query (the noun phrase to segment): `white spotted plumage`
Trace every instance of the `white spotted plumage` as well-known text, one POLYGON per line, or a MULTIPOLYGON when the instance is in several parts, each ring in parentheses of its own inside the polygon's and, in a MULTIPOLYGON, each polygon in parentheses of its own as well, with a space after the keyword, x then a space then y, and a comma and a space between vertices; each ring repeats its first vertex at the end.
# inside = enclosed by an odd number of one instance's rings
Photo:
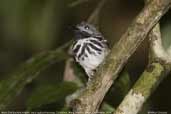
POLYGON ((77 62, 83 67, 86 73, 89 77, 89 79, 91 79, 94 73, 94 72, 97 68, 104 60, 106 56, 107 56, 109 52, 109 48, 107 44, 107 40, 104 39, 100 32, 97 31, 95 27, 91 25, 84 22, 82 22, 82 23, 76 26, 75 35, 76 39, 74 43, 73 44, 71 51, 76 61, 77 62))

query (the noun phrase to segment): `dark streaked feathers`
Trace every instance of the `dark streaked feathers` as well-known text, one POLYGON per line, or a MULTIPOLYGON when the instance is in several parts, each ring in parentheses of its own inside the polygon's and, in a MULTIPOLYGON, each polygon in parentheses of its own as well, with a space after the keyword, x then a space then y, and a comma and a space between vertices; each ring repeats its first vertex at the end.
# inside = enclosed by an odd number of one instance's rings
POLYGON ((77 45, 73 50, 74 54, 78 53, 79 49, 80 49, 81 45, 77 45))
POLYGON ((88 43, 89 46, 93 49, 97 51, 102 51, 102 49, 98 47, 97 48, 94 44, 93 46, 93 43, 88 43))
POLYGON ((81 56, 85 54, 85 50, 87 45, 88 44, 84 43, 81 49, 81 53, 78 55, 78 59, 80 59, 81 56))
POLYGON ((102 48, 104 47, 102 43, 102 42, 96 40, 90 39, 89 41, 96 45, 97 45, 102 48))
POLYGON ((76 61, 82 66, 89 77, 89 80, 94 73, 94 72, 98 66, 104 59, 108 53, 110 49, 109 48, 107 44, 107 40, 105 40, 101 33, 93 26, 89 24, 85 23, 82 23, 75 26, 75 39, 76 39, 73 45, 72 49, 73 55, 76 61))

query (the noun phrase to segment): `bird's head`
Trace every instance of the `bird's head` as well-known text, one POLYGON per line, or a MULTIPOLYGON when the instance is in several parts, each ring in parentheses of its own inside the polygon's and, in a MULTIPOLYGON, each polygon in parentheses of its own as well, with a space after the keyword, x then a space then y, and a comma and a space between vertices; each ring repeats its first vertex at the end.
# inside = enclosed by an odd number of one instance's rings
POLYGON ((82 23, 78 24, 74 27, 75 37, 78 39, 83 39, 91 37, 96 37, 101 36, 101 33, 92 25, 85 22, 80 22, 82 23))

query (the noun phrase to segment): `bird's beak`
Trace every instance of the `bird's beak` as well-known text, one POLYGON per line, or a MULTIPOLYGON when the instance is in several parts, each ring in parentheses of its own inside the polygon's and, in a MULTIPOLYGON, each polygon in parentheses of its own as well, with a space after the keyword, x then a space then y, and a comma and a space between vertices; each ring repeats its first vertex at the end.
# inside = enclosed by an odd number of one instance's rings
POLYGON ((79 31, 78 27, 76 26, 71 26, 70 28, 74 31, 77 32, 75 31, 79 31))

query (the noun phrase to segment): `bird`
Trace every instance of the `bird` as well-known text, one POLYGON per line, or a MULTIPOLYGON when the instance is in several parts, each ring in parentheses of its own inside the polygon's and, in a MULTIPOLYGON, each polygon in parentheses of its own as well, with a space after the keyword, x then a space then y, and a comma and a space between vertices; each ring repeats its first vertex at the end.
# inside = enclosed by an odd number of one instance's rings
POLYGON ((96 27, 91 24, 90 24, 86 22, 81 22, 73 27, 74 31, 74 41, 71 47, 71 51, 70 51, 73 56, 75 60, 84 70, 88 77, 88 81, 92 81, 91 80, 98 67, 104 60, 108 54, 109 54, 110 50, 108 42, 103 36, 96 28, 96 27))

